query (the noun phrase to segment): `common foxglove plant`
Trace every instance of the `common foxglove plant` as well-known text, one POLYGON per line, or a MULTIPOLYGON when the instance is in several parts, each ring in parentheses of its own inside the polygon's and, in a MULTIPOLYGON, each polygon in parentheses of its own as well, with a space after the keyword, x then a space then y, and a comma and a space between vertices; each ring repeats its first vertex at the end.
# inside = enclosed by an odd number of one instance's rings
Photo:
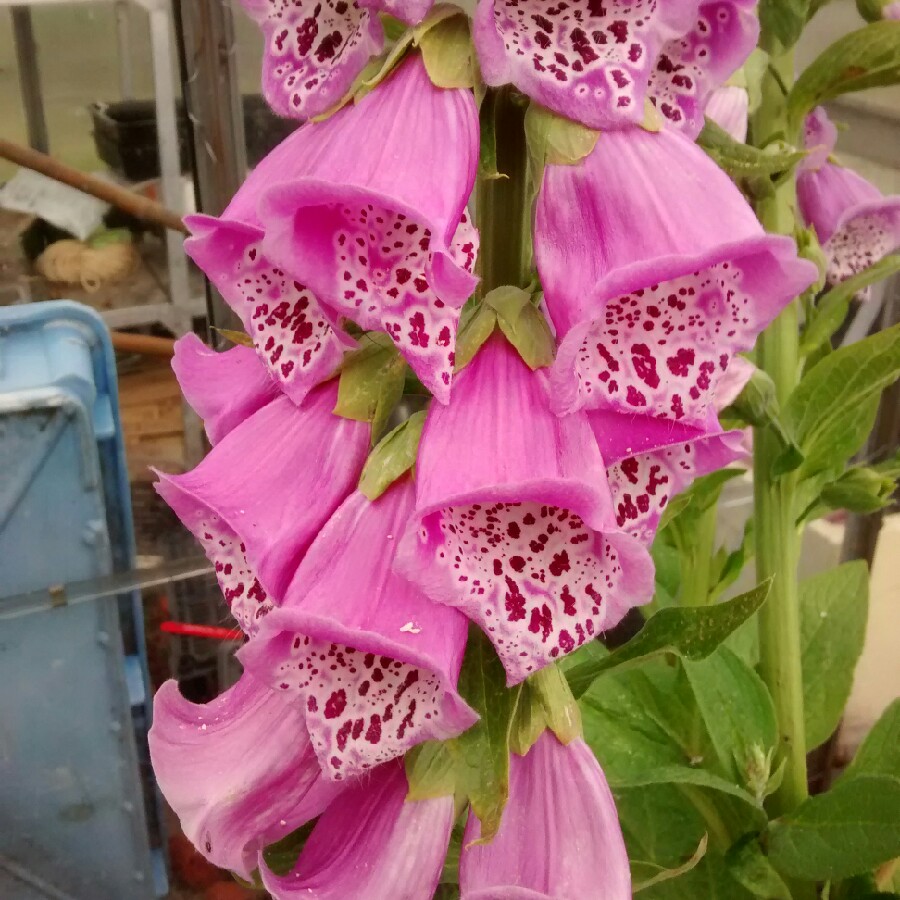
MULTIPOLYGON (((806 747, 838 718, 803 717, 796 527, 843 496, 872 505, 893 483, 890 468, 846 467, 866 424, 847 424, 900 370, 897 335, 829 354, 842 298, 818 290, 890 265, 900 231, 894 202, 831 161, 835 135, 817 102, 856 76, 832 62, 793 86, 790 23, 750 0, 478 0, 473 15, 428 0, 241 0, 265 38, 263 90, 275 110, 306 121, 252 172, 220 217, 190 216, 187 248, 247 329, 237 347, 213 354, 194 335, 179 340, 173 365, 187 400, 203 419, 212 450, 192 472, 159 476, 157 487, 210 558, 243 638, 238 683, 203 706, 185 700, 172 681, 157 693, 150 754, 163 792, 187 837, 209 859, 278 898, 623 900, 646 888, 648 898, 814 896, 818 884, 872 871, 900 848, 874 829, 853 860, 839 845, 821 852, 832 827, 848 842, 888 813, 869 813, 847 829, 832 822, 803 844, 816 822, 829 819, 806 799, 806 747), (747 456, 747 426, 753 426, 756 520, 737 549, 717 548, 715 499, 747 456), (755 548, 761 585, 738 598, 716 603, 755 548), (610 630, 647 621, 634 639, 610 652, 610 630), (750 66, 727 85, 759 42, 770 52, 768 67, 750 66)), ((848 780, 892 798, 893 776, 848 780)), ((900 60, 900 36, 889 22, 878 27, 900 60)))

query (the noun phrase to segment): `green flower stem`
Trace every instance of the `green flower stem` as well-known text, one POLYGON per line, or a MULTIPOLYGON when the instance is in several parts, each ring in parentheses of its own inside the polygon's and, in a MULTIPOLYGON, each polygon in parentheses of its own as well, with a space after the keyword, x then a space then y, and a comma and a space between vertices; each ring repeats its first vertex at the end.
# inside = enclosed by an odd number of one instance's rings
POLYGON ((692 522, 689 545, 683 547, 681 541, 678 545, 681 577, 680 604, 684 606, 704 606, 709 604, 712 585, 712 561, 715 551, 715 541, 717 521, 716 505, 714 504, 692 522))
POLYGON ((525 135, 524 120, 526 106, 510 87, 488 89, 483 100, 483 113, 493 117, 496 140, 497 171, 506 177, 490 179, 479 177, 476 194, 475 212, 480 234, 479 273, 482 279, 482 295, 500 286, 510 285, 524 289, 529 285, 532 253, 531 242, 531 210, 528 174, 528 153, 525 135))
MULTIPOLYGON (((756 530, 756 567, 758 581, 775 576, 769 599, 759 612, 760 654, 759 672, 772 694, 778 719, 779 741, 775 764, 786 761, 782 786, 768 799, 768 812, 775 817, 793 809, 808 796, 797 574, 800 534, 795 524, 794 501, 796 489, 796 473, 773 477, 773 465, 781 450, 777 436, 768 428, 754 431, 754 495, 756 530)), ((798 303, 794 300, 758 339, 756 363, 773 379, 782 409, 799 380, 799 336, 798 303)), ((793 52, 771 56, 772 69, 764 78, 762 104, 752 120, 753 141, 760 147, 780 135, 792 140, 798 136, 787 134, 784 88, 793 82, 793 52)), ((773 194, 758 202, 757 211, 766 231, 793 235, 795 228, 796 183, 793 175, 777 186, 773 194)))

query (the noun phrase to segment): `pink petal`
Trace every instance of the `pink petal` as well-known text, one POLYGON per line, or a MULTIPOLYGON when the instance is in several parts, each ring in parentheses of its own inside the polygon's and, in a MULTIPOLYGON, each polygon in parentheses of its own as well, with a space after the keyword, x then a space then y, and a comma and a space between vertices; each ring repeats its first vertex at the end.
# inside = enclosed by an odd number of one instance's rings
POLYGON ((166 681, 154 698, 154 721, 148 737, 154 772, 162 793, 179 818, 185 835, 207 859, 248 879, 259 851, 319 815, 340 790, 321 774, 309 741, 300 706, 244 673, 236 685, 205 706, 192 703, 180 695, 176 681, 166 681))
POLYGON ((473 33, 485 83, 495 86, 510 82, 546 108, 595 128, 609 128, 642 121, 648 83, 661 47, 690 27, 697 12, 698 0, 609 0, 603 3, 592 0, 579 0, 556 6, 537 0, 478 0, 473 33))
POLYGON ((736 141, 742 143, 746 141, 748 126, 748 115, 749 97, 745 88, 734 86, 723 86, 713 91, 707 100, 705 112, 706 117, 712 120, 724 130, 736 141))
POLYGON ((315 292, 334 312, 348 316, 364 329, 385 329, 400 346, 415 371, 442 402, 448 397, 458 312, 478 282, 471 272, 477 247, 472 227, 461 222, 474 181, 479 146, 477 112, 471 91, 437 89, 431 82, 418 55, 413 56, 375 91, 325 121, 301 129, 314 151, 303 174, 277 180, 263 198, 260 208, 266 231, 263 246, 268 257, 315 292))
POLYGON ((418 481, 416 515, 403 536, 396 566, 438 602, 458 607, 485 630, 503 661, 510 685, 616 623, 630 607, 646 601, 652 589, 652 566, 644 550, 629 536, 615 532, 604 466, 584 414, 556 418, 549 408, 544 374, 531 371, 504 339, 493 337, 460 375, 450 406, 431 408, 423 433, 416 470, 418 481))
POLYGON ((713 416, 707 428, 696 428, 642 416, 629 416, 604 410, 596 410, 587 414, 608 468, 609 482, 615 508, 616 524, 646 545, 652 543, 661 517, 670 499, 688 487, 694 479, 731 464, 745 455, 740 443, 742 436, 740 431, 724 433, 713 416))
POLYGON ((259 635, 241 650, 240 659, 251 671, 281 690, 299 694, 307 711, 307 725, 324 770, 335 780, 356 775, 403 754, 420 741, 454 737, 478 719, 457 693, 456 686, 468 632, 465 617, 455 610, 434 604, 409 583, 391 571, 397 541, 414 509, 414 488, 409 478, 395 484, 373 504, 361 492, 352 494, 324 528, 301 564, 279 610, 270 615, 259 635))
POLYGON ((414 802, 405 802, 408 787, 402 763, 396 762, 380 767, 341 794, 322 815, 306 844, 293 871, 285 877, 277 877, 262 864, 260 868, 265 887, 278 900, 350 900, 430 900, 437 889, 455 815, 453 796, 414 802))
POLYGON ((548 166, 538 203, 535 249, 547 307, 561 341, 551 380, 553 403, 560 413, 586 407, 647 415, 702 426, 714 405, 716 385, 733 355, 752 346, 757 335, 789 301, 817 278, 814 265, 798 258, 792 239, 767 235, 731 180, 696 146, 677 132, 635 130, 607 132, 590 156, 575 166, 548 166))
POLYGON ((240 0, 243 7, 262 29, 265 40, 262 83, 266 99, 275 112, 282 116, 304 119, 323 113, 341 99, 371 58, 381 52, 384 40, 382 27, 377 17, 350 0, 240 0))
MULTIPOLYGON (((835 130, 823 110, 817 109, 807 120, 807 146, 821 146, 817 156, 818 168, 809 167, 799 173, 797 186, 798 202, 801 214, 807 225, 814 227, 828 259, 827 279, 829 284, 836 284, 864 270, 900 247, 900 196, 884 197, 875 186, 851 170, 826 161, 825 150, 832 148, 835 130)), ((860 293, 861 300, 870 294, 867 290, 860 293)))
POLYGON ((215 444, 248 417, 280 394, 277 386, 252 350, 243 346, 236 346, 224 352, 217 352, 206 346, 196 334, 188 333, 176 341, 172 366, 186 401, 203 421, 211 444, 215 444))
POLYGON ((357 0, 357 5, 361 7, 387 13, 410 25, 415 25, 422 21, 433 6, 435 0, 357 0))
POLYGON ((308 129, 301 128, 293 133, 264 158, 248 177, 220 218, 201 215, 188 216, 185 221, 193 234, 185 243, 186 252, 208 276, 219 292, 241 319, 263 361, 274 379, 295 403, 301 403, 311 388, 331 375, 341 360, 345 349, 356 345, 340 328, 332 329, 333 312, 324 309, 309 289, 276 266, 263 253, 261 244, 264 232, 257 213, 257 207, 263 190, 279 179, 305 172, 314 151, 308 129))
POLYGON ((820 168, 828 161, 828 157, 834 152, 837 140, 837 129, 831 121, 823 107, 817 107, 806 118, 804 130, 804 147, 810 152, 800 163, 801 170, 815 170, 820 168))
POLYGON ((630 900, 632 895, 629 864, 612 794, 593 754, 581 738, 564 747, 548 730, 544 732, 525 757, 511 756, 509 797, 497 836, 488 844, 473 844, 480 836, 480 823, 471 812, 464 837, 460 866, 461 900, 630 900))
POLYGON ((690 30, 665 44, 660 53, 650 80, 650 96, 668 124, 693 138, 702 130, 704 119, 703 110, 712 91, 727 80, 743 63, 756 46, 759 36, 759 24, 756 14, 756 0, 707 0, 701 3, 696 21, 690 30))
POLYGON ((316 389, 299 409, 282 396, 266 405, 228 434, 193 471, 180 475, 161 475, 156 489, 205 548, 235 618, 248 634, 255 633, 260 621, 281 598, 308 546, 327 519, 353 488, 368 452, 369 426, 332 415, 338 387, 333 382, 316 389))

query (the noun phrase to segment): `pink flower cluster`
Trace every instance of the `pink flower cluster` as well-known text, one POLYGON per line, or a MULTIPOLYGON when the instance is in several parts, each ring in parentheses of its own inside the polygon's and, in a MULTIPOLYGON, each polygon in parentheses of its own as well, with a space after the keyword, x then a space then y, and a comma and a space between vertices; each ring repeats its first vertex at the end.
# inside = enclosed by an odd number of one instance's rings
MULTIPOLYGON (((547 166, 536 209, 533 245, 547 313, 559 345, 554 366, 533 372, 498 332, 455 374, 456 333, 462 306, 475 291, 478 236, 467 212, 479 155, 478 111, 471 92, 435 88, 414 52, 375 90, 323 121, 303 125, 257 167, 221 217, 191 216, 187 250, 241 318, 254 344, 214 355, 191 335, 179 341, 174 367, 188 401, 203 418, 213 450, 191 473, 159 476, 158 490, 205 548, 233 614, 248 638, 238 655, 246 670, 237 685, 204 707, 187 702, 172 681, 157 694, 150 750, 161 788, 189 837, 207 858, 248 878, 256 868, 274 897, 428 899, 436 888, 455 815, 453 796, 410 802, 402 755, 423 741, 453 739, 478 719, 456 688, 471 622, 489 636, 512 686, 595 638, 652 595, 653 566, 648 549, 668 500, 697 477, 739 457, 739 434, 723 433, 717 417, 747 376, 739 353, 816 274, 787 237, 765 235, 739 191, 692 142, 707 94, 741 62, 757 38, 747 0, 707 2, 480 2, 473 33, 488 84, 511 82, 541 104, 606 130, 589 156, 574 166, 547 166), (370 426, 336 416, 337 372, 347 350, 357 347, 360 332, 385 331, 432 395, 415 467, 373 502, 356 488, 371 442, 370 426), (263 848, 316 821, 292 872, 282 877, 266 867, 263 848), (638 126, 648 97, 671 124, 654 134, 638 126)), ((593 755, 580 739, 565 746, 547 731, 524 757, 512 756, 509 801, 496 839, 480 846, 478 821, 470 812, 460 868, 461 897, 625 900, 630 894, 628 864, 609 789, 593 755)), ((307 116, 334 104, 382 41, 376 8, 418 22, 430 3, 243 0, 266 33, 265 90, 276 109, 307 116)))

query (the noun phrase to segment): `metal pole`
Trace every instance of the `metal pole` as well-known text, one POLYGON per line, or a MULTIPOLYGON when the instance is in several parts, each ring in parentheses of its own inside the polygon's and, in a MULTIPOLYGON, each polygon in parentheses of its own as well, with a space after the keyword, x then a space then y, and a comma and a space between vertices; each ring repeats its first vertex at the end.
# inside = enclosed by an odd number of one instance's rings
MULTIPOLYGON (((237 81, 234 26, 231 7, 227 0, 174 0, 180 46, 185 99, 193 137, 195 184, 198 210, 216 216, 222 212, 245 177, 247 167, 242 102, 237 81)), ((207 287, 209 323, 212 328, 241 328, 241 322, 217 292, 207 287)), ((217 333, 212 330, 209 341, 216 347, 219 343, 217 333)))
POLYGON ((43 104, 36 42, 34 36, 31 8, 25 6, 13 6, 11 9, 15 47, 22 99, 25 113, 29 145, 35 149, 47 154, 49 148, 48 134, 43 104))

